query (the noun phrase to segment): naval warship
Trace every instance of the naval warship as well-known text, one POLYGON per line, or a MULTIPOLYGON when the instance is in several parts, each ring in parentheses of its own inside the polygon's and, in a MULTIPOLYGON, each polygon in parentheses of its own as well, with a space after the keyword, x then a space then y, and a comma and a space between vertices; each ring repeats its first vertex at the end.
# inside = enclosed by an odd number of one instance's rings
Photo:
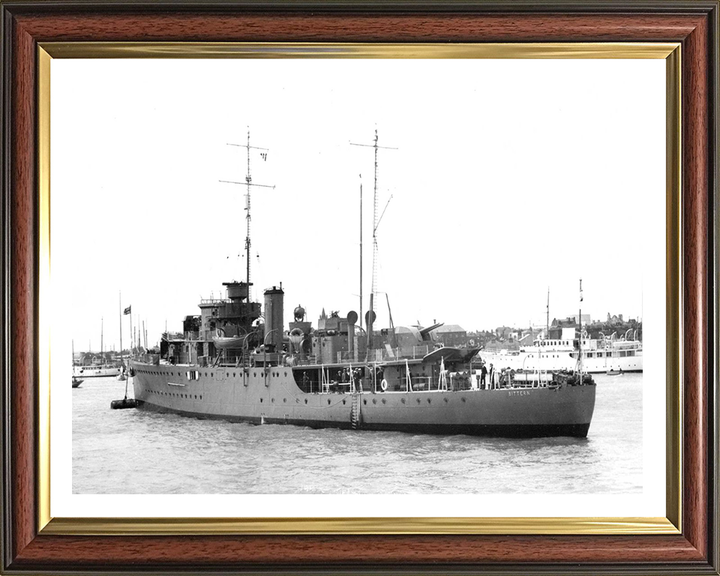
POLYGON ((252 301, 250 275, 250 168, 250 144, 248 132, 248 164, 246 204, 247 234, 245 242, 247 269, 245 281, 226 281, 226 297, 200 300, 200 313, 184 317, 182 334, 164 334, 158 354, 144 354, 131 359, 130 373, 137 407, 199 418, 212 418, 261 424, 278 424, 370 430, 514 437, 568 436, 587 437, 594 409, 596 388, 593 379, 581 369, 571 372, 506 372, 503 378, 487 382, 472 365, 479 347, 442 347, 433 340, 433 330, 441 325, 374 330, 374 285, 364 329, 356 311, 322 313, 314 327, 302 306, 296 306, 287 327, 284 322, 284 290, 281 284, 264 290, 264 303, 252 301))

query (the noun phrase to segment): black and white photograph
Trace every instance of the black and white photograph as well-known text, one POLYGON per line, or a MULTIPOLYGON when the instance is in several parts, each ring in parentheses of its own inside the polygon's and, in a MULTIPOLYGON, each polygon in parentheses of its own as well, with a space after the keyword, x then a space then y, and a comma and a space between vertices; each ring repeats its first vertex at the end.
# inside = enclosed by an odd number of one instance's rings
POLYGON ((662 516, 665 503, 666 69, 664 60, 620 59, 575 60, 246 58, 210 60, 54 60, 51 75, 52 330, 54 506, 72 506, 76 515, 277 515, 662 516), (171 497, 186 498, 182 511, 169 511, 171 497))

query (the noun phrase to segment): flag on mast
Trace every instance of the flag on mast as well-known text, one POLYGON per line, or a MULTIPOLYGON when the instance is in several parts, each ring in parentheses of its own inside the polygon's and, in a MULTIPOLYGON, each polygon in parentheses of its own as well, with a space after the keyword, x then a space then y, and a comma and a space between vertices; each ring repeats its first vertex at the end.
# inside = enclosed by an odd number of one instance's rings
POLYGON ((124 309, 123 314, 124 315, 129 315, 131 312, 131 306, 128 306, 128 307, 124 309))

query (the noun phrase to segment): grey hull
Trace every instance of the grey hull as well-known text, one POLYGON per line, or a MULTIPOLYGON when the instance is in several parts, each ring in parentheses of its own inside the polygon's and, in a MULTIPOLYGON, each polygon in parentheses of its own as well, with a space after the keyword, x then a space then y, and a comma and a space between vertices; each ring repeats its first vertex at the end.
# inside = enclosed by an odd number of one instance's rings
POLYGON ((462 434, 513 437, 560 436, 587 436, 594 408, 596 385, 526 388, 519 389, 357 393, 305 393, 296 385, 290 367, 269 368, 266 376, 260 368, 213 368, 143 365, 136 362, 133 383, 135 395, 140 407, 200 418, 210 418, 257 423, 291 424, 319 428, 328 427, 444 434, 462 434))

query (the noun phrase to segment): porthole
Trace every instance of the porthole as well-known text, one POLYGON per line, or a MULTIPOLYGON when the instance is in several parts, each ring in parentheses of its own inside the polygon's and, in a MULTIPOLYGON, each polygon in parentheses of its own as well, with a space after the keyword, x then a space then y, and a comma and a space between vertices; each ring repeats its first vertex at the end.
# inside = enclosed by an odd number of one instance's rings
POLYGON ((288 374, 286 370, 284 373, 284 377, 285 375, 287 377, 288 374))
POLYGON ((421 402, 421 401, 418 397, 417 402, 419 405, 421 402))
POLYGON ((444 398, 444 402, 447 403, 448 403, 448 398, 444 398))
POLYGON ((373 404, 377 404, 377 400, 375 399, 372 400, 373 404))
POLYGON ((431 400, 429 397, 427 400, 428 404, 432 403, 431 402, 431 400))
POLYGON ((382 400, 383 405, 384 404, 386 404, 386 400, 384 397, 382 400))
POLYGON ((307 398, 306 400, 305 398, 304 403, 307 404, 308 402, 307 398))
POLYGON ((365 400, 363 401, 364 405, 367 405, 367 400, 365 400))
POLYGON ((466 402, 466 398, 462 397, 461 399, 464 404, 466 402))
POLYGON ((272 398, 271 401, 271 403, 274 403, 274 398, 272 398))
POLYGON ((286 399, 284 397, 283 402, 286 403, 286 399))
POLYGON ((406 399, 404 398, 402 398, 401 401, 401 403, 405 404, 406 403, 406 399))
POLYGON ((262 399, 261 397, 260 402, 263 403, 263 398, 262 399))
POLYGON ((328 398, 327 404, 328 403, 329 406, 331 402, 328 398))
POLYGON ((345 405, 346 404, 346 400, 342 400, 342 404, 345 405))

